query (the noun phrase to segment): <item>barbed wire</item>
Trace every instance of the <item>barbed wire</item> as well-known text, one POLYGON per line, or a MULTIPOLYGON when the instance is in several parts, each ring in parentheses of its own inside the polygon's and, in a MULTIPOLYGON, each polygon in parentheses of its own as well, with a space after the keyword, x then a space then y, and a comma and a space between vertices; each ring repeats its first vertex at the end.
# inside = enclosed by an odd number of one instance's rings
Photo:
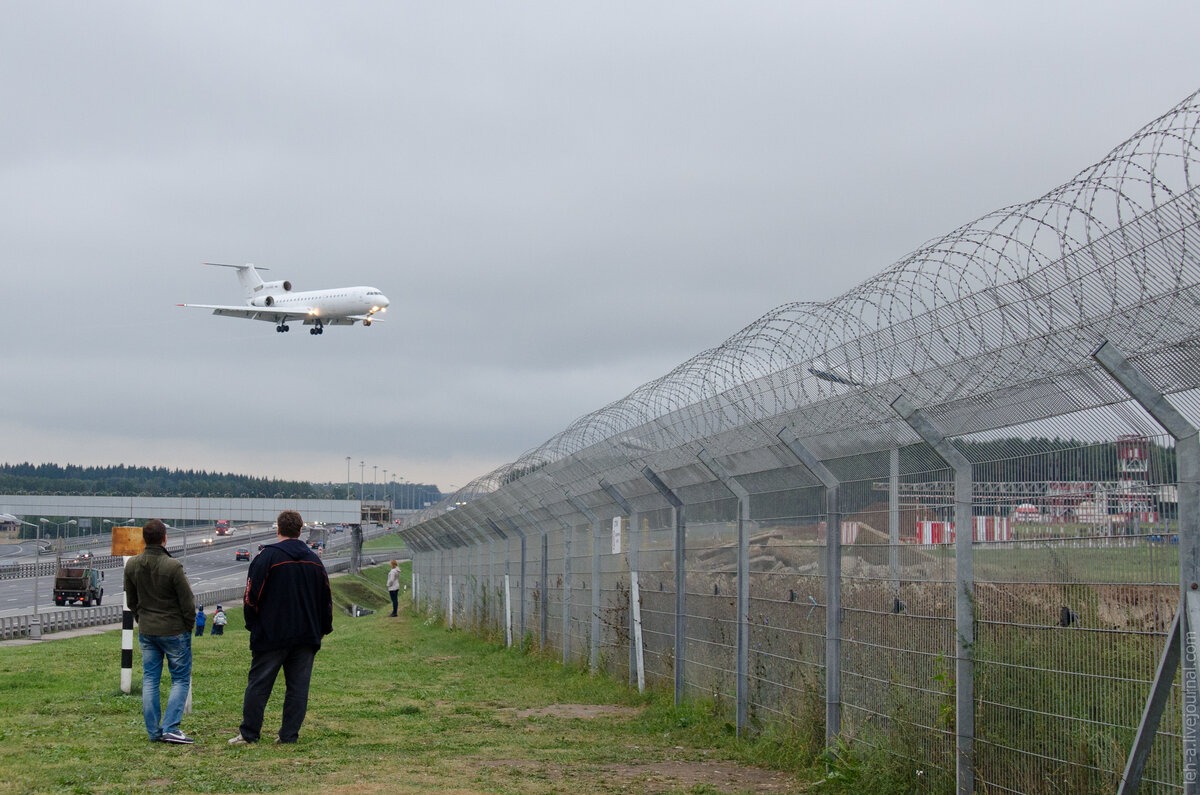
POLYGON ((911 433, 887 406, 899 394, 930 410, 956 435, 1035 421, 1122 401, 1108 381, 1092 377, 1089 353, 1105 338, 1135 357, 1150 357, 1163 390, 1174 392, 1200 386, 1196 352, 1200 322, 1200 193, 1194 181, 1200 148, 1200 92, 1194 93, 1137 132, 1098 162, 1037 199, 995 211, 924 244, 870 280, 826 302, 792 302, 773 309, 716 347, 702 352, 622 398, 580 418, 515 461, 479 477, 416 519, 438 515, 452 504, 488 494, 544 468, 586 454, 597 458, 586 465, 588 476, 639 457, 614 442, 627 436, 645 450, 664 451, 741 432, 760 441, 785 424, 827 458, 914 441, 911 433))

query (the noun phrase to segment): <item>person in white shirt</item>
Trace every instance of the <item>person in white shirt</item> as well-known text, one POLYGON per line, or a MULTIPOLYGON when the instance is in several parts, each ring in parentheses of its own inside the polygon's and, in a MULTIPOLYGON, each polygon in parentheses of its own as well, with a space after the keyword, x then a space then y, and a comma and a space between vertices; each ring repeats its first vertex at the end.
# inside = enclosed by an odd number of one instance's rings
POLYGON ((387 586, 392 604, 392 610, 391 617, 396 617, 398 614, 398 596, 400 588, 400 576, 397 559, 389 561, 391 567, 388 573, 387 580, 387 586))

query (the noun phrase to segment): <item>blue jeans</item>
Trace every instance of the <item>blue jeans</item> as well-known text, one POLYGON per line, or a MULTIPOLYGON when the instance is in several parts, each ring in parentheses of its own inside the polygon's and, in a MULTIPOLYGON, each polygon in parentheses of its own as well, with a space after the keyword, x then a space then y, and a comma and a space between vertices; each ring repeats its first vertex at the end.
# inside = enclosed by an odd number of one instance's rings
POLYGON ((178 635, 168 636, 155 636, 139 634, 143 665, 142 691, 144 720, 150 740, 158 740, 164 732, 179 731, 190 685, 192 661, 191 634, 186 632, 178 635), (160 683, 164 657, 167 661, 171 684, 167 701, 166 714, 162 715, 160 701, 160 683))

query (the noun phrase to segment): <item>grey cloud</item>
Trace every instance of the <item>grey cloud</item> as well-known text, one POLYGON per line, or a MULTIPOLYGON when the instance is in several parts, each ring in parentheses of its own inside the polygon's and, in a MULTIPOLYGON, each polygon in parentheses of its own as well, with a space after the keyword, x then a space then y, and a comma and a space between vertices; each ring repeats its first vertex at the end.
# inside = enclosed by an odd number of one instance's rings
POLYGON ((446 473, 460 485, 481 472, 454 468, 498 465, 790 300, 827 300, 883 269, 923 242, 999 206, 1027 199, 1060 183, 1195 88, 1192 35, 1200 8, 1182 2, 1134 9, 1115 3, 1018 4, 999 9, 928 3, 860 12, 828 4, 434 4, 271 2, 248 5, 74 4, 69 15, 34 3, 10 6, 0 36, 0 103, 0 237, 5 243, 0 285, 6 308, 0 364, 21 385, 2 400, 9 454, 34 460, 92 459, 175 466, 273 466, 269 474, 319 478, 346 455, 446 473), (334 329, 318 339, 175 307, 176 302, 235 303, 241 294, 230 274, 200 265, 204 260, 257 262, 303 289, 350 282, 377 285, 393 299, 386 322, 369 329, 334 329))

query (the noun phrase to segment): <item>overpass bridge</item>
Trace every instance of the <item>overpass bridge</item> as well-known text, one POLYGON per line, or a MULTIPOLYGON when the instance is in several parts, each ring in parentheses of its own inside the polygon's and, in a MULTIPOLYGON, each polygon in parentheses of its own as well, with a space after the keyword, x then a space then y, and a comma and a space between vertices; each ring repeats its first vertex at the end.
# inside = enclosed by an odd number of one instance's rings
POLYGON ((0 513, 9 513, 27 522, 36 523, 41 517, 98 520, 95 524, 103 528, 102 522, 140 524, 151 518, 158 518, 177 526, 193 523, 209 523, 222 519, 237 523, 272 522, 282 510, 298 510, 308 523, 318 522, 351 524, 372 523, 386 524, 392 520, 393 509, 390 503, 382 500, 341 500, 319 499, 202 497, 178 496, 170 497, 75 495, 0 495, 0 513))

